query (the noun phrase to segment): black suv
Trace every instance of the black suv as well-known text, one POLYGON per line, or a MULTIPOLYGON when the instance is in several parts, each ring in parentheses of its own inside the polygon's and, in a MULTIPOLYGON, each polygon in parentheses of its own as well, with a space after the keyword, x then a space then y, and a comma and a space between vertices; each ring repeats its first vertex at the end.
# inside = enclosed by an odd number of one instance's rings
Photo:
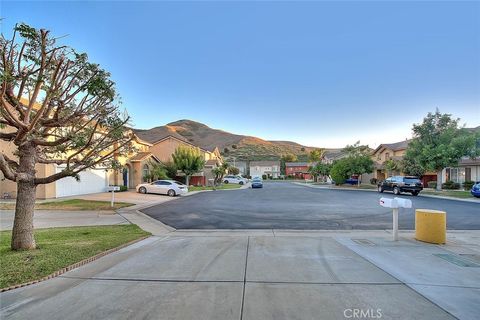
POLYGON ((392 191, 396 195, 402 194, 400 193, 405 192, 411 193, 413 196, 417 196, 422 189, 423 191, 423 186, 421 182, 418 177, 400 176, 394 176, 388 178, 385 180, 378 183, 378 192, 382 193, 384 191, 392 191))

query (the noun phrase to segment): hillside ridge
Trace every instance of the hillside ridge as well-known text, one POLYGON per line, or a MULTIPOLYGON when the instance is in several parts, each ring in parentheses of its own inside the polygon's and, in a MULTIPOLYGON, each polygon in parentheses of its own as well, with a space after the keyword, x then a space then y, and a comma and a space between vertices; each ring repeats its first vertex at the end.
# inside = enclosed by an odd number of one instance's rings
MULTIPOLYGON (((292 153, 303 158, 315 147, 305 146, 293 141, 276 140, 265 140, 258 137, 231 133, 220 129, 215 129, 199 122, 187 119, 181 119, 162 126, 158 126, 150 129, 133 129, 140 138, 148 142, 153 143, 162 139, 170 135, 199 147, 211 151, 217 146, 224 156, 237 158, 237 160, 269 160, 278 159, 283 155, 292 153)), ((341 149, 325 149, 329 152, 337 152, 341 149)))

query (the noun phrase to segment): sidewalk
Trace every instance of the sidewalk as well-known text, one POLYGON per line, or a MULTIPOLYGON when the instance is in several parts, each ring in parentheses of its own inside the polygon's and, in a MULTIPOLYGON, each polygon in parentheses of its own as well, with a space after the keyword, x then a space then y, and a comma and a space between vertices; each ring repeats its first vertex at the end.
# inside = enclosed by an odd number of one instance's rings
POLYGON ((108 318, 121 319, 137 318, 176 319, 347 319, 356 310, 387 319, 475 319, 480 311, 480 260, 480 231, 448 232, 449 244, 443 246, 431 245, 412 240, 412 232, 402 232, 399 242, 393 242, 389 231, 300 231, 278 230, 195 231, 177 230, 164 235, 150 238, 51 280, 35 285, 6 292, 0 295, 2 303, 1 316, 7 319, 43 318, 58 319, 108 318))
MULTIPOLYGON (((77 226, 113 225, 122 224, 126 224, 130 223, 126 219, 112 211, 65 211, 57 210, 53 211, 41 210, 36 210, 34 216, 34 228, 68 227, 77 226)), ((14 212, 13 210, 0 210, 0 230, 10 230, 13 228, 14 212)))

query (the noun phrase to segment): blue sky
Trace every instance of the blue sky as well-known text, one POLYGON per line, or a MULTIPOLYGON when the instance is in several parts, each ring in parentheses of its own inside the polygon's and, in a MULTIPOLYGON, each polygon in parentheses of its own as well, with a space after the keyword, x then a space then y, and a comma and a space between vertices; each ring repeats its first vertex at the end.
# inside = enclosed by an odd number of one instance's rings
POLYGON ((141 2, 133 1, 111 2, 1 2, 2 33, 9 35, 14 24, 23 21, 33 26, 50 29, 56 36, 69 35, 61 41, 79 50, 87 52, 91 60, 98 63, 111 72, 123 101, 137 128, 148 128, 184 118, 202 122, 212 127, 273 140, 291 140, 308 145, 323 147, 340 147, 358 140, 371 145, 398 141, 410 136, 412 122, 420 122, 426 113, 437 108, 461 118, 469 126, 480 126, 480 2, 360 2, 141 2))

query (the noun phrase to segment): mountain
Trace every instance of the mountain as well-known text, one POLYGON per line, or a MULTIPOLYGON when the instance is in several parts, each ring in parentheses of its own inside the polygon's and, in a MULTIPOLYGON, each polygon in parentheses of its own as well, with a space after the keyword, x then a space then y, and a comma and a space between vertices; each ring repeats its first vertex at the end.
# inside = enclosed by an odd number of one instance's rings
MULTIPOLYGON (((295 142, 287 141, 270 141, 255 137, 235 134, 221 130, 211 128, 204 124, 190 120, 179 120, 165 125, 146 130, 140 129, 133 129, 140 138, 146 141, 153 143, 169 135, 191 143, 204 149, 212 150, 217 146, 224 156, 231 157, 235 157, 239 160, 270 160, 279 159, 282 155, 290 153, 296 154, 300 160, 306 160, 308 152, 314 149, 313 147, 304 146, 295 142)), ((339 149, 326 149, 328 153, 334 154, 340 151, 339 149)))

